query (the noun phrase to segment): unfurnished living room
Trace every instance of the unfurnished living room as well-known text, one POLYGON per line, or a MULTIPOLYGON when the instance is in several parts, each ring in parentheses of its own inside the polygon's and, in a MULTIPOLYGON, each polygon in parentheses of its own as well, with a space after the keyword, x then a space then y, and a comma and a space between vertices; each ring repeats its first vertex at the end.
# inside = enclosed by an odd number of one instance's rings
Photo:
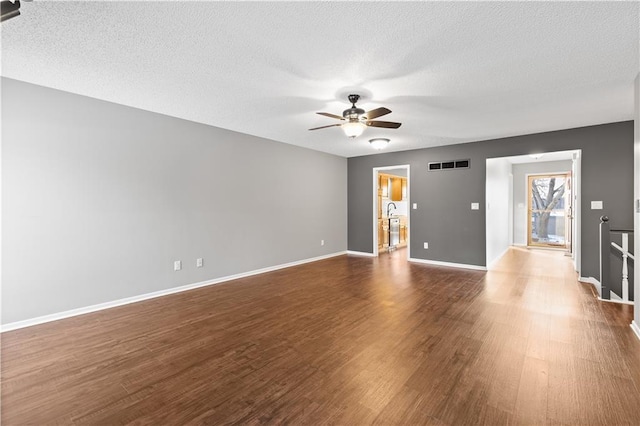
POLYGON ((636 2, 445 2, 25 1, 3 0, 1 30, 1 247, 0 420, 2 425, 238 424, 351 425, 640 425, 640 310, 633 309, 640 282, 633 249, 640 244, 640 3, 636 2))

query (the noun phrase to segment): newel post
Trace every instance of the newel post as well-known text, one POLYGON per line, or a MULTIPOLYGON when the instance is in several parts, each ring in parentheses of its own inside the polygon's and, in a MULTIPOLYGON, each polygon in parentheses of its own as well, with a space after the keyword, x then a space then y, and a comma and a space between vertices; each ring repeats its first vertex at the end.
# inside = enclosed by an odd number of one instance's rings
POLYGON ((609 218, 606 216, 601 216, 600 220, 600 285, 601 286, 600 295, 601 299, 608 300, 610 299, 610 287, 609 283, 610 277, 610 250, 611 242, 609 218))

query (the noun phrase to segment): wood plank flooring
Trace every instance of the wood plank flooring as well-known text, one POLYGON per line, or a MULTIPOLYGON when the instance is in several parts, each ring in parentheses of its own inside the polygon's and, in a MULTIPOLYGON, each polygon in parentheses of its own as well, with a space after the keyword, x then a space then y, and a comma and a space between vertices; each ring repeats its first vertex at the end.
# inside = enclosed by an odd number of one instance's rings
POLYGON ((568 258, 557 252, 511 249, 491 272, 483 272, 407 263, 404 250, 374 258, 343 256, 222 284, 2 334, 1 339, 1 425, 89 424, 104 425, 133 424, 362 424, 503 425, 640 424, 640 342, 631 331, 632 307, 596 301, 590 286, 578 283, 568 258))

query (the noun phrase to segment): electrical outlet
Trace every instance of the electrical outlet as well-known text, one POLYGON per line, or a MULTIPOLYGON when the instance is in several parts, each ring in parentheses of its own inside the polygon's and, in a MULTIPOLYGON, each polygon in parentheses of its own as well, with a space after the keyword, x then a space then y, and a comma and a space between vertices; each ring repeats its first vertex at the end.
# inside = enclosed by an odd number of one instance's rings
POLYGON ((196 261, 196 267, 198 268, 202 268, 203 266, 203 258, 198 258, 196 261))
POLYGON ((321 241, 320 245, 323 246, 324 246, 325 242, 325 240, 321 240, 321 241))
POLYGON ((429 246, 428 242, 425 242, 423 243, 424 249, 428 249, 429 247, 429 246))
POLYGON ((178 271, 182 269, 182 265, 180 260, 176 261, 174 261, 174 271, 178 271))

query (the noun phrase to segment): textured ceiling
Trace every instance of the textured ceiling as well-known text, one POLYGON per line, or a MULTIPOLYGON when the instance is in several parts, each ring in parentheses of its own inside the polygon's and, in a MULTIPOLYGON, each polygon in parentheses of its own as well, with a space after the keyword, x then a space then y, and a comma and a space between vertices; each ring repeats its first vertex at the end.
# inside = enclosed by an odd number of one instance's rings
POLYGON ((639 69, 639 4, 635 2, 524 2, 502 3, 452 2, 52 2, 22 2, 21 16, 2 23, 2 72, 3 76, 348 157, 375 153, 367 141, 374 136, 392 139, 385 151, 404 150, 633 119, 633 81, 639 69), (394 112, 380 119, 404 123, 398 130, 368 128, 361 137, 348 140, 337 127, 311 132, 306 129, 335 123, 332 119, 314 114, 317 110, 341 114, 349 91, 363 95, 362 109, 386 106, 394 112))

